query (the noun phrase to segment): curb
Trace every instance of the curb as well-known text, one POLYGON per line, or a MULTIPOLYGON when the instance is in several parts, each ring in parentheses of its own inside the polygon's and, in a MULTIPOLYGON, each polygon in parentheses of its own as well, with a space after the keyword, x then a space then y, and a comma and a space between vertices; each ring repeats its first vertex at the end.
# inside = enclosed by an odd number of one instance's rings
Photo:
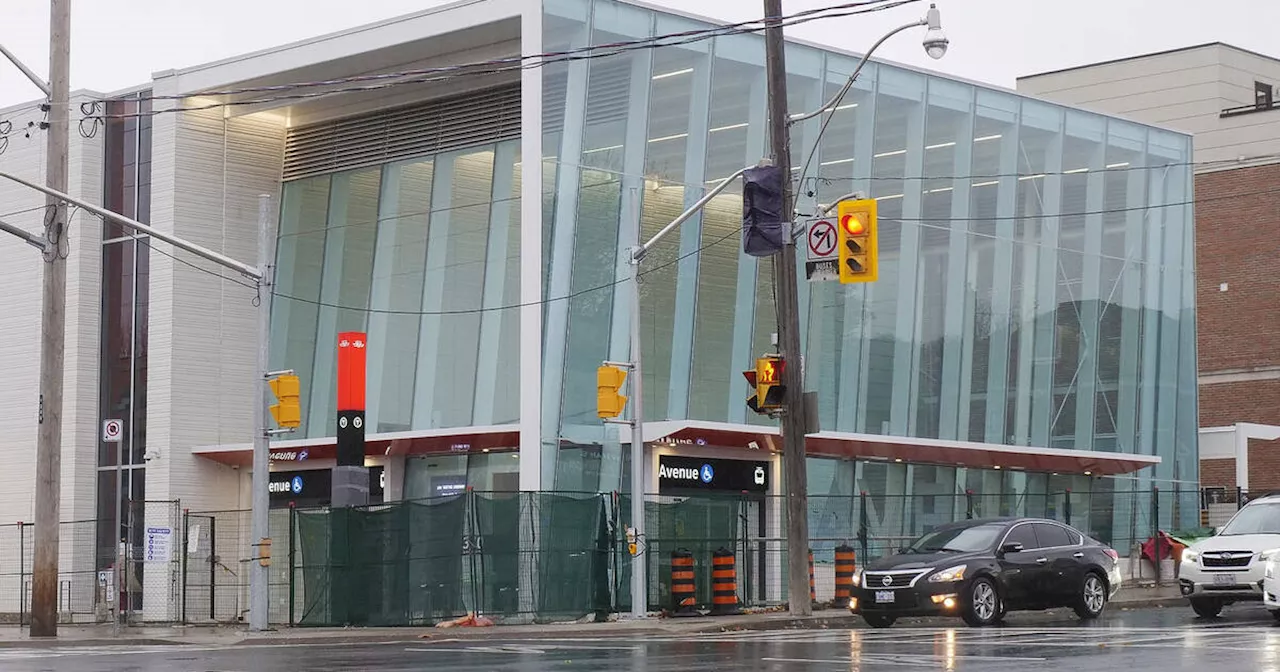
POLYGON ((39 638, 35 639, 5 640, 0 642, 0 649, 15 649, 19 648, 36 649, 75 648, 115 646, 169 646, 186 644, 195 642, 185 642, 178 640, 150 638, 135 639, 125 636, 120 638, 110 639, 72 639, 68 640, 39 638))
MULTIPOLYGON (((585 627, 564 626, 523 631, 524 626, 438 629, 430 627, 406 627, 401 632, 390 631, 362 634, 358 628, 347 632, 273 636, 254 635, 237 638, 233 635, 222 638, 131 638, 126 635, 118 638, 0 640, 0 649, 30 648, 41 649, 117 646, 238 646, 281 647, 320 645, 362 645, 428 643, 444 641, 498 639, 543 640, 568 637, 577 638, 599 635, 658 636, 696 636, 735 632, 761 632, 793 630, 862 629, 866 627, 861 616, 832 609, 807 618, 776 617, 759 619, 748 618, 727 622, 711 617, 696 619, 654 619, 654 625, 643 627, 608 628, 616 623, 591 624, 585 627)), ((1178 595, 1153 597, 1113 602, 1108 605, 1110 611, 1171 608, 1186 606, 1186 599, 1178 595)), ((1020 616, 1043 617, 1051 612, 1017 612, 1020 616)), ((299 631, 281 629, 280 633, 295 633, 299 631)))

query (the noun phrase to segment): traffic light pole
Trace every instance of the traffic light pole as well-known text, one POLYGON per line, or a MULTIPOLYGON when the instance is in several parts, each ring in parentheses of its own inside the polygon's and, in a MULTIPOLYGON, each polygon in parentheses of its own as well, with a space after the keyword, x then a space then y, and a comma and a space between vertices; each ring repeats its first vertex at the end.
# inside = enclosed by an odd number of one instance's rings
POLYGON ((270 319, 274 274, 274 250, 275 236, 271 224, 270 197, 264 194, 259 196, 258 292, 257 323, 258 332, 257 373, 254 383, 254 427, 251 525, 257 560, 250 563, 249 627, 253 631, 267 630, 269 623, 269 561, 262 559, 270 557, 271 549, 269 526, 269 446, 270 434, 268 424, 270 396, 268 392, 269 362, 270 319))
MULTIPOLYGON (((643 422, 642 349, 640 318, 640 286, 641 264, 648 251, 663 238, 689 219, 745 172, 745 167, 727 177, 643 244, 638 244, 629 250, 627 260, 630 267, 630 284, 632 288, 630 330, 631 361, 627 363, 603 362, 607 366, 624 366, 630 369, 631 385, 630 392, 631 420, 621 422, 631 426, 630 481, 630 516, 638 550, 632 560, 632 617, 643 618, 647 616, 647 566, 645 560, 645 518, 643 485, 645 472, 643 422)), ((643 230, 640 219, 636 216, 636 239, 638 243, 643 230)))
MULTIPOLYGON (((783 367, 782 381, 786 391, 781 417, 786 496, 788 589, 790 612, 793 617, 812 615, 812 603, 809 597, 808 568, 807 471, 805 447, 806 425, 804 383, 801 362, 796 255, 794 236, 788 227, 785 246, 776 257, 775 284, 780 354, 789 365, 783 367)), ((772 159, 783 177, 781 214, 789 224, 793 219, 787 91, 781 0, 764 0, 766 67, 772 159)))

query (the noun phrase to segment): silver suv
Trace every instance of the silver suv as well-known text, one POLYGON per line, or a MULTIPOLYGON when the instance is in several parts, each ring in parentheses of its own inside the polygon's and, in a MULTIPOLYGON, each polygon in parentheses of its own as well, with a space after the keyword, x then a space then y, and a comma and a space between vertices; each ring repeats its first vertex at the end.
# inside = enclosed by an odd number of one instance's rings
POLYGON ((1262 601, 1265 569, 1270 560, 1280 556, 1280 496, 1271 495, 1257 499, 1245 505, 1214 536, 1195 543, 1184 551, 1179 569, 1180 593, 1189 599, 1191 607, 1200 616, 1208 618, 1219 615, 1224 606, 1240 601, 1262 601))

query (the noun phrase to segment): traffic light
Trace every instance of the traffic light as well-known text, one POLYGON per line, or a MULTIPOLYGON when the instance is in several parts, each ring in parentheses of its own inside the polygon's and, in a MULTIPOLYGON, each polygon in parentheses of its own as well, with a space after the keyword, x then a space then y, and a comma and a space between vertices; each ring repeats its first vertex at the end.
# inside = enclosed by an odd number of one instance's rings
POLYGON ((743 222, 742 241, 744 253, 755 257, 771 256, 784 248, 790 231, 791 220, 783 211, 783 196, 785 180, 791 177, 783 175, 779 167, 770 164, 747 168, 743 175, 743 222))
POLYGON ((268 384, 274 396, 278 399, 279 403, 271 405, 269 410, 279 426, 283 428, 292 429, 298 428, 301 423, 300 396, 300 381, 298 376, 290 374, 278 376, 269 380, 268 384))
POLYGON ((875 282, 878 276, 877 203, 874 199, 840 201, 838 208, 838 222, 837 231, 839 258, 839 281, 843 284, 869 282, 875 282))
POLYGON ((627 371, 618 367, 605 365, 599 367, 597 372, 598 406, 597 411, 598 417, 604 419, 617 417, 622 414, 628 398, 619 392, 627 376, 627 371))
POLYGON ((754 388, 755 394, 748 398, 747 403, 748 407, 756 413, 765 414, 782 406, 786 388, 781 383, 783 370, 785 369, 785 361, 779 355, 767 355, 756 360, 756 369, 742 372, 748 383, 754 388))

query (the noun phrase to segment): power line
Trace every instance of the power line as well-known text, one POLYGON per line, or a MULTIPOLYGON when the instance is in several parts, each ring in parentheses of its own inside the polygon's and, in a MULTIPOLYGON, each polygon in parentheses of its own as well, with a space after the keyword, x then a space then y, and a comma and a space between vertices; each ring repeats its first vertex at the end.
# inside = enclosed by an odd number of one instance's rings
POLYGON ((138 235, 133 237, 135 241, 144 245, 149 249, 189 267, 213 276, 225 281, 256 291, 259 289, 255 286, 225 275, 217 271, 195 264, 170 253, 155 247, 152 245, 148 236, 138 235))
MULTIPOLYGON (((226 107, 315 98, 337 94, 379 90, 413 84, 437 82, 464 77, 500 74, 567 62, 613 56, 636 50, 685 45, 718 37, 761 32, 766 19, 755 20, 622 42, 592 45, 564 51, 421 69, 309 82, 304 82, 170 96, 130 97, 119 102, 134 102, 152 100, 181 100, 194 97, 264 92, 286 91, 338 84, 374 81, 370 84, 314 91, 139 112, 107 114, 86 114, 83 118, 100 120, 143 117, 169 113, 200 111, 226 107)), ((807 10, 783 16, 783 25, 791 26, 821 19, 839 18, 887 10, 921 0, 864 0, 830 7, 807 10)))
POLYGON ((1175 202, 1151 204, 1130 207, 1067 213, 1047 213, 1023 215, 979 217, 950 217, 952 216, 907 218, 879 217, 883 221, 915 222, 958 221, 1003 221, 1032 220, 1052 218, 1068 218, 1093 216, 1177 207, 1256 196, 1260 196, 1280 193, 1280 187, 1264 190, 1214 196, 1175 202))
MULTIPOLYGON (((843 183, 862 181, 896 181, 963 180, 996 180, 1004 178, 1025 178, 1030 179, 1039 177, 1100 174, 1107 175, 1137 171, 1160 170, 1178 167, 1190 167, 1227 166, 1242 163, 1235 159, 1222 160, 1188 161, 1135 166, 1129 165, 1120 166, 1116 165, 1097 170, 1085 168, 1054 171, 1039 171, 1032 173, 1005 173, 958 175, 890 176, 841 176, 837 177, 813 176, 805 178, 806 185, 817 182, 827 186, 843 183)), ((1280 154, 1267 154, 1248 157, 1243 161, 1262 161, 1280 159, 1280 154)), ((814 190, 811 185, 805 193, 811 198, 814 194, 814 190)))
MULTIPOLYGON (((629 281, 629 276, 608 283, 580 290, 564 295, 536 301, 483 308, 436 311, 416 311, 351 307, 278 293, 273 293, 274 297, 335 309, 380 314, 411 315, 417 316, 426 315, 448 316, 453 315, 465 315, 499 311, 542 305, 573 299, 594 292, 612 288, 629 281)), ((640 272, 641 277, 660 271, 719 244, 740 233, 743 229, 739 226, 723 236, 713 240, 692 251, 679 256, 667 262, 640 272)))
POLYGON ((18 215, 25 214, 47 209, 51 206, 46 205, 32 206, 34 207, 13 211, 6 213, 0 214, 0 218, 6 218, 18 215))
MULTIPOLYGON (((725 31, 757 32, 764 29, 763 24, 756 28, 747 27, 766 23, 768 19, 754 19, 736 23, 715 25, 711 27, 664 34, 631 40, 604 43, 525 56, 517 56, 444 66, 438 66, 385 73, 376 73, 302 82, 211 90, 188 94, 136 96, 119 100, 131 101, 179 100, 199 96, 224 96, 283 91, 299 88, 327 86, 370 81, 380 81, 409 76, 454 72, 480 66, 492 66, 542 61, 606 50, 671 46, 667 44, 655 44, 660 41, 693 38, 697 41, 714 37, 725 31)), ((838 11, 876 5, 885 5, 873 11, 881 11, 920 0, 860 0, 860 1, 802 11, 782 16, 784 20, 811 20, 841 16, 838 11)), ((107 99, 94 102, 113 102, 107 99)))

